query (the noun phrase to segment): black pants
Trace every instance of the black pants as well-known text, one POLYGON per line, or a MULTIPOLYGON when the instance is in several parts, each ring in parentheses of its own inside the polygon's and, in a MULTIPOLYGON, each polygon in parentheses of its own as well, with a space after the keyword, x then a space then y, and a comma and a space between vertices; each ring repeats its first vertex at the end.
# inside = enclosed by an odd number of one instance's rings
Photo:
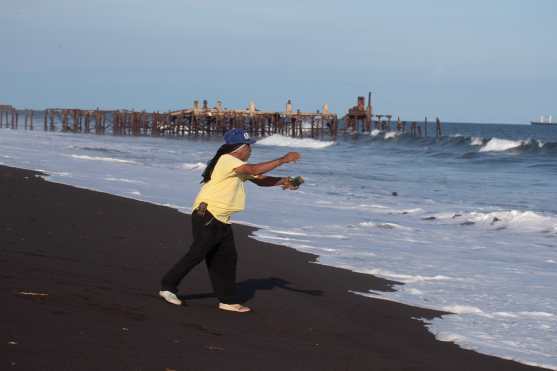
POLYGON ((205 259, 214 291, 220 302, 228 304, 238 303, 235 297, 237 256, 231 224, 223 223, 214 218, 207 210, 202 217, 194 210, 192 218, 193 242, 189 251, 163 276, 161 289, 177 293, 177 287, 183 278, 198 264, 205 259))

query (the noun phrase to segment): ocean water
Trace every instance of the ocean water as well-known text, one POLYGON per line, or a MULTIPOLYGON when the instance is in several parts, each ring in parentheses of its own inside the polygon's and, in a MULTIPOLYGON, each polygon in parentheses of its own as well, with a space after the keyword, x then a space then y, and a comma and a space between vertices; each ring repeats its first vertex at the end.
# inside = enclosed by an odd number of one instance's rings
MULTIPOLYGON (((396 292, 358 292, 354 294, 453 312, 425 324, 439 340, 455 342, 464 348, 557 370, 557 127, 493 124, 444 124, 444 137, 418 138, 382 131, 341 137, 334 143, 274 136, 262 139, 253 147, 251 162, 266 161, 293 150, 301 152, 302 160, 271 172, 277 176, 303 175, 307 182, 297 191, 284 191, 279 188, 261 188, 249 183, 247 210, 232 219, 259 227, 252 238, 284 245, 319 255, 319 263, 372 274, 399 282, 396 292)), ((49 180, 171 206, 188 213, 199 186, 201 172, 220 144, 217 138, 170 138, 101 136, 52 132, 0 129, 0 163, 50 173, 49 180)))

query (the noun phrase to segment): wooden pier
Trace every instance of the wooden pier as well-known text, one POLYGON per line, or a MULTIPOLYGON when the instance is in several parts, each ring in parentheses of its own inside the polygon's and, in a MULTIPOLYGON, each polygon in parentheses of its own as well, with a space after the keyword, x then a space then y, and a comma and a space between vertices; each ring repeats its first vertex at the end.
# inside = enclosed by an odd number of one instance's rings
MULTIPOLYGON (((82 133, 142 136, 221 136, 230 128, 243 128, 254 137, 263 137, 275 134, 298 138, 310 138, 322 140, 336 140, 338 133, 347 134, 370 133, 374 130, 389 131, 396 131, 414 136, 428 136, 428 124, 427 117, 423 122, 403 121, 397 116, 396 125, 391 114, 375 114, 371 102, 371 93, 369 93, 367 107, 363 96, 357 97, 357 104, 351 108, 339 123, 337 114, 329 112, 328 104, 324 104, 321 111, 311 112, 303 112, 293 109, 292 102, 288 100, 282 112, 262 111, 258 110, 254 102, 250 102, 246 109, 225 109, 221 101, 217 101, 214 107, 210 107, 206 99, 201 103, 196 100, 191 108, 165 112, 149 112, 143 111, 64 108, 50 108, 43 111, 25 110, 18 110, 8 105, 0 105, 0 128, 4 127, 18 129, 20 115, 24 120, 24 129, 33 131, 38 122, 42 122, 43 130, 82 133)), ((442 136, 441 121, 437 118, 435 124, 435 136, 442 136)))
POLYGON ((336 139, 338 124, 337 115, 329 112, 327 104, 323 105, 323 111, 309 112, 293 111, 291 102, 289 99, 283 112, 260 111, 256 109, 255 103, 251 102, 246 110, 229 110, 223 109, 222 102, 218 101, 215 107, 209 108, 206 100, 201 107, 198 101, 195 101, 193 107, 189 109, 175 111, 168 113, 168 120, 158 128, 163 132, 181 135, 210 135, 217 134, 221 135, 230 128, 245 128, 253 137, 262 137, 274 134, 280 134, 286 136, 301 138, 307 137, 317 139, 336 139))
POLYGON ((17 110, 10 106, 4 106, 5 110, 0 110, 0 127, 18 128, 19 116, 24 115, 24 129, 33 130, 34 118, 42 116, 43 130, 50 131, 122 135, 183 136, 205 136, 220 135, 232 128, 245 128, 252 136, 259 137, 275 134, 300 138, 336 139, 338 125, 338 116, 329 112, 327 104, 323 105, 323 111, 309 112, 294 111, 290 100, 286 103, 284 112, 258 111, 252 101, 246 109, 224 109, 220 101, 213 107, 209 107, 206 99, 201 107, 198 101, 194 101, 193 107, 169 112, 154 112, 122 110, 95 110, 59 108, 50 108, 43 111, 17 110))

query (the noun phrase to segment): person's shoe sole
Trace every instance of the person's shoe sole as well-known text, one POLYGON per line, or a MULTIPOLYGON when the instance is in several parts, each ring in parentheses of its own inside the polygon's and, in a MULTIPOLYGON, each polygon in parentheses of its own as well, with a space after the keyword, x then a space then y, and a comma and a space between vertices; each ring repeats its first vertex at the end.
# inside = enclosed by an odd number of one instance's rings
POLYGON ((251 308, 243 306, 239 304, 229 304, 219 303, 218 308, 218 309, 226 311, 241 313, 246 313, 251 312, 251 308))
POLYGON ((167 302, 174 305, 182 305, 182 301, 173 293, 169 291, 159 291, 159 296, 161 297, 167 302))

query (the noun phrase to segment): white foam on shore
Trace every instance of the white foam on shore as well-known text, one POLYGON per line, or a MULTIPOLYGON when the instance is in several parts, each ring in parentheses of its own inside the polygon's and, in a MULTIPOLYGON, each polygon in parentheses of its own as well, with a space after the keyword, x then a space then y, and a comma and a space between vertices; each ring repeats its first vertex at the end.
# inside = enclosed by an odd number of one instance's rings
POLYGON ((71 177, 71 173, 67 172, 47 171, 49 170, 39 169, 34 169, 35 171, 52 175, 63 177, 71 177))
POLYGON ((390 131, 392 132, 386 132, 384 138, 387 139, 392 139, 400 136, 402 134, 399 132, 390 131))
POLYGON ((401 274, 378 268, 373 269, 367 269, 361 273, 365 273, 397 281, 408 284, 411 283, 423 282, 432 281, 445 281, 456 280, 456 278, 449 277, 444 275, 428 276, 421 275, 417 275, 401 274))
POLYGON ((133 184, 147 184, 143 181, 130 179, 122 178, 110 177, 106 177, 105 180, 113 182, 119 182, 133 184))
POLYGON ((518 318, 519 316, 513 313, 505 312, 494 312, 493 315, 496 316, 508 318, 518 318))
POLYGON ((423 295, 424 293, 424 292, 418 289, 414 288, 404 288, 404 291, 412 295, 423 295))
POLYGON ((307 236, 308 234, 304 232, 293 231, 285 230, 271 229, 267 229, 268 232, 285 235, 302 236, 307 236))
POLYGON ((385 222, 387 223, 379 223, 369 221, 365 222, 362 222, 358 224, 363 227, 368 227, 384 229, 394 229, 411 231, 412 229, 413 228, 406 227, 399 225, 400 224, 385 222))
POLYGON ((546 216, 533 211, 509 210, 500 210, 502 211, 482 212, 466 212, 462 213, 456 212, 453 213, 449 212, 438 213, 433 215, 435 219, 457 224, 470 225, 476 225, 495 230, 500 230, 503 228, 509 228, 517 231, 528 232, 533 232, 554 233, 557 229, 557 217, 553 216, 546 216))
POLYGON ((195 163, 184 163, 180 165, 180 168, 184 170, 204 170, 207 166, 206 164, 199 162, 195 163))
POLYGON ((116 163, 137 164, 138 164, 138 162, 131 160, 127 160, 108 157, 89 156, 85 155, 79 155, 72 154, 70 157, 78 159, 96 161, 112 162, 116 163))
POLYGON ((257 141, 255 145, 281 146, 282 147, 295 147, 302 148, 319 149, 326 148, 336 143, 333 141, 321 141, 309 138, 302 139, 298 138, 292 138, 276 134, 257 141))
POLYGON ((443 332, 439 332, 441 333, 436 334, 436 339, 440 341, 447 342, 451 342, 455 343, 462 342, 466 340, 466 337, 465 337, 461 335, 443 332))
POLYGON ((554 314, 546 312, 536 312, 522 311, 524 312, 519 312, 520 315, 528 317, 539 318, 554 318, 555 316, 554 314))
POLYGON ((479 308, 473 306, 463 305, 448 305, 450 306, 445 306, 441 308, 443 310, 447 312, 458 314, 483 314, 484 312, 479 308))
POLYGON ((299 243, 304 243, 306 244, 311 242, 310 240, 296 239, 297 238, 285 237, 275 236, 267 234, 262 233, 258 233, 257 236, 258 237, 264 240, 274 240, 286 242, 299 243))

